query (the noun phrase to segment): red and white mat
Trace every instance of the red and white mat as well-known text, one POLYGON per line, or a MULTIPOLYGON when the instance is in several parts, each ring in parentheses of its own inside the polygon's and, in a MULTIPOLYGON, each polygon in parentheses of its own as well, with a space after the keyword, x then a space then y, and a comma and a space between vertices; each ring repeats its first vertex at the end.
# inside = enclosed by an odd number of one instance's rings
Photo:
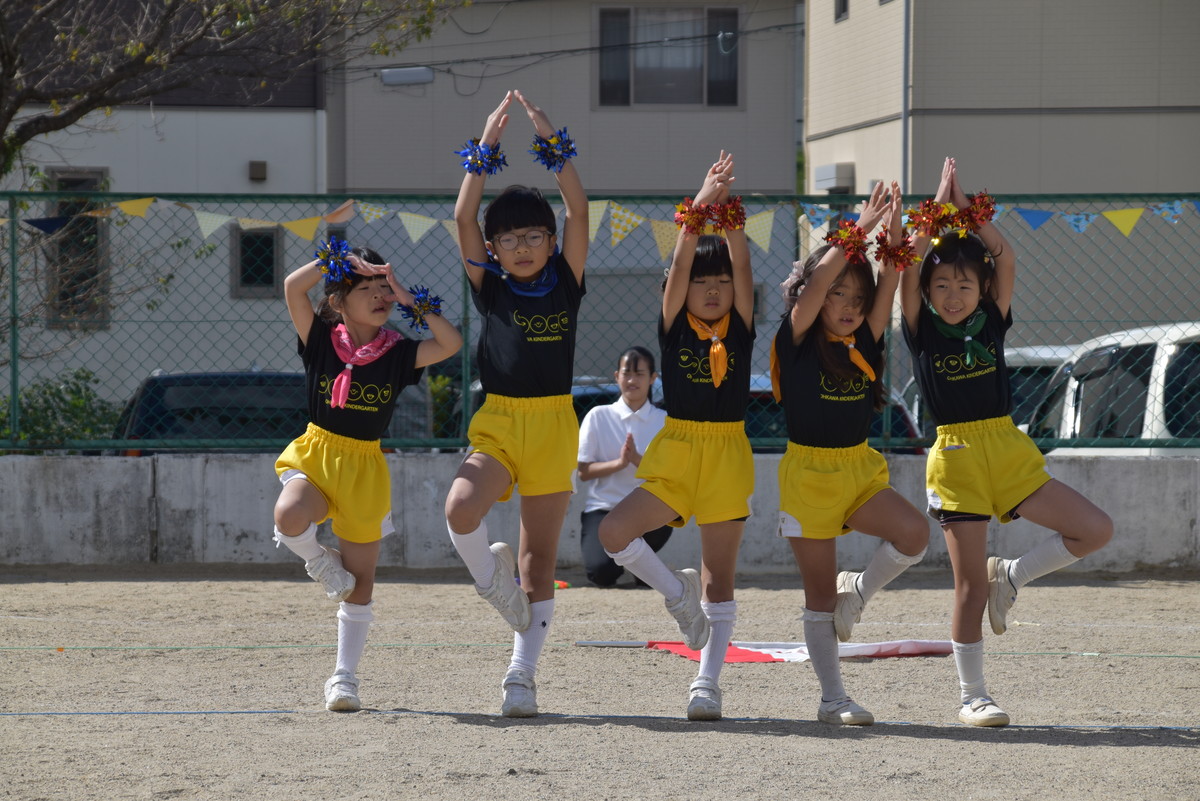
MULTIPOLYGON (((952 654, 952 649, 950 640, 901 640, 871 643, 839 643, 839 658, 879 658, 942 655, 952 654)), ((806 643, 754 642, 731 642, 726 653, 725 662, 803 662, 809 659, 806 643)), ((694 661, 699 661, 701 652, 686 647, 681 641, 578 641, 574 645, 597 647, 643 647, 667 651, 694 661)))

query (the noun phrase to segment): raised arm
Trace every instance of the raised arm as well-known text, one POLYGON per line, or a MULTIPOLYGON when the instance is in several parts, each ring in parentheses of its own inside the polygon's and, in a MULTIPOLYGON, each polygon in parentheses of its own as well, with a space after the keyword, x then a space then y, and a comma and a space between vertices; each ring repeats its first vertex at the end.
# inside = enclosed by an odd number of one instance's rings
MULTIPOLYGON (((867 314, 867 321, 872 333, 873 338, 877 340, 883 336, 890 322, 893 303, 901 275, 892 264, 880 263, 874 301, 872 307, 867 314)), ((904 233, 901 194, 898 182, 892 181, 885 214, 889 245, 896 246, 901 243, 904 233)))
MULTIPOLYGON (((995 271, 993 277, 993 292, 996 303, 1002 315, 1008 314, 1015 285, 1015 254, 1011 246, 996 227, 990 221, 976 229, 976 233, 993 257, 995 265, 995 271)), ((960 209, 968 208, 971 202, 959 185, 955 160, 951 158, 952 172, 951 202, 960 209)))
POLYGON ((288 310, 295 329, 302 343, 307 344, 307 339, 316 314, 307 293, 322 281, 323 275, 316 259, 291 272, 284 280, 284 295, 288 310))
MULTIPOLYGON (((589 227, 588 216, 588 201, 579 174, 569 159, 554 175, 565 206, 565 216, 560 242, 561 252, 571 267, 577 282, 582 281, 589 244, 587 237, 589 227)), ((545 112, 527 99, 518 90, 514 96, 525 108, 538 136, 549 140, 556 132, 545 112)))
MULTIPOLYGON (((469 262, 486 262, 488 258, 485 242, 479 224, 479 211, 486 181, 486 174, 468 171, 464 177, 456 204, 454 213, 461 257, 472 287, 477 291, 482 284, 484 269, 469 262)), ((479 142, 493 148, 498 148, 504 130, 509 120, 507 110, 513 100, 513 93, 509 91, 498 107, 488 116, 479 142)))
MULTIPOLYGON (((423 319, 428 326, 431 337, 420 342, 417 348, 415 366, 419 368, 445 360, 459 351, 463 343, 461 332, 440 314, 426 314, 423 319)), ((376 266, 379 273, 385 275, 395 301, 405 306, 412 306, 415 300, 412 294, 404 288, 394 274, 391 264, 376 266)))
MULTIPOLYGON (((846 253, 836 242, 822 257, 806 284, 801 287, 790 313, 794 344, 798 344, 817 319, 828 294, 830 288, 847 263, 846 253)), ((880 182, 873 190, 860 215, 858 225, 867 235, 873 230, 888 208, 884 192, 884 185, 880 182)))
MULTIPOLYGON (((920 288, 920 262, 915 266, 904 271, 900 279, 900 295, 902 315, 908 331, 912 334, 916 333, 922 300, 920 288)), ((944 162, 941 179, 934 200, 939 203, 951 202, 951 196, 955 175, 954 159, 947 157, 944 162)), ((918 232, 914 237, 914 247, 918 255, 923 259, 930 245, 930 236, 918 232)))
MULTIPOLYGON (((685 227, 681 227, 664 289, 663 304, 663 327, 667 328, 685 305, 693 260, 700 234, 687 231, 685 227)), ((722 202, 728 195, 728 183, 732 178, 732 157, 721 151, 718 161, 710 167, 700 189, 693 200, 693 205, 705 205, 722 202)), ((749 251, 742 231, 741 245, 745 248, 744 280, 749 288, 740 294, 750 294, 750 307, 752 311, 753 283, 749 267, 749 251)), ((738 265, 734 260, 735 307, 738 295, 738 265)), ((744 320, 752 319, 748 315, 743 315, 744 320)), ((733 257, 733 249, 731 245, 731 260, 733 257)))

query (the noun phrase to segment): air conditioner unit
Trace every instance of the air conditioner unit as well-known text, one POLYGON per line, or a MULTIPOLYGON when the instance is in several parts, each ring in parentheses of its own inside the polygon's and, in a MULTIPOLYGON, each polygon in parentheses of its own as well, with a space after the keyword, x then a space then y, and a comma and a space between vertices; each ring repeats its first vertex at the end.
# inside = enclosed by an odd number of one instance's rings
POLYGON ((841 162, 843 163, 828 164, 816 166, 814 170, 814 188, 818 190, 824 190, 830 193, 851 193, 855 185, 855 164, 851 162, 841 162))

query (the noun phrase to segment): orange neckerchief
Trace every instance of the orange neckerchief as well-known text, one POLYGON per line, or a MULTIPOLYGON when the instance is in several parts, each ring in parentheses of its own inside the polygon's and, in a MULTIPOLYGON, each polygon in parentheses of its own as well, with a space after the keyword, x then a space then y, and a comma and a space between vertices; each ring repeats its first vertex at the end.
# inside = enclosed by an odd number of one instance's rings
POLYGON ((847 336, 839 336, 826 331, 827 340, 831 342, 840 342, 846 346, 848 350, 850 361, 855 365, 861 369, 868 379, 872 381, 876 380, 876 375, 874 370, 855 345, 855 339, 853 335, 847 336))
POLYGON ((719 387, 727 372, 728 364, 727 352, 722 340, 727 334, 730 321, 730 313, 728 313, 711 327, 687 311, 687 321, 700 340, 711 340, 712 344, 709 356, 710 366, 714 387, 719 387))
POLYGON ((780 367, 777 356, 775 340, 773 338, 770 351, 769 371, 771 380, 773 397, 777 403, 782 403, 781 378, 780 367))

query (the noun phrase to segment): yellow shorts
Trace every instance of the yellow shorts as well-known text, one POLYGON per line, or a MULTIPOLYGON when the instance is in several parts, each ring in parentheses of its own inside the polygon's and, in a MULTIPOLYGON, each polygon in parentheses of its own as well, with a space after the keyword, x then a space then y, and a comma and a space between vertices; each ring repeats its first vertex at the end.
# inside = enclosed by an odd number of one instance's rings
POLYGON ((390 474, 378 440, 366 441, 341 436, 323 429, 310 422, 305 433, 289 444, 274 464, 276 473, 285 483, 299 473, 322 494, 328 505, 327 519, 332 518, 333 533, 341 539, 358 543, 376 542, 394 530, 391 520, 391 491, 390 474))
POLYGON ((877 493, 889 488, 889 472, 885 458, 865 443, 845 448, 824 448, 804 446, 790 442, 778 468, 781 506, 778 533, 782 537, 797 537, 809 539, 831 539, 850 531, 845 524, 852 514, 877 493))
POLYGON ((510 484, 499 500, 506 501, 511 497, 514 485, 519 486, 521 495, 534 496, 574 490, 573 477, 577 464, 579 424, 569 395, 521 398, 490 394, 471 420, 468 432, 470 446, 467 453, 484 453, 500 462, 510 474, 510 484))
POLYGON ((941 511, 997 517, 1003 523, 1010 522, 1017 506, 1052 478, 1046 468, 1045 459, 1031 439, 1014 425, 1009 416, 938 426, 936 441, 927 459, 926 476, 928 505, 931 512, 941 511))
POLYGON ((698 525, 746 518, 750 513, 749 499, 754 489, 754 466, 752 453, 743 422, 702 422, 682 420, 667 417, 663 428, 647 447, 636 476, 644 482, 641 487, 664 502, 680 516, 669 524, 680 528, 693 514, 698 525))

